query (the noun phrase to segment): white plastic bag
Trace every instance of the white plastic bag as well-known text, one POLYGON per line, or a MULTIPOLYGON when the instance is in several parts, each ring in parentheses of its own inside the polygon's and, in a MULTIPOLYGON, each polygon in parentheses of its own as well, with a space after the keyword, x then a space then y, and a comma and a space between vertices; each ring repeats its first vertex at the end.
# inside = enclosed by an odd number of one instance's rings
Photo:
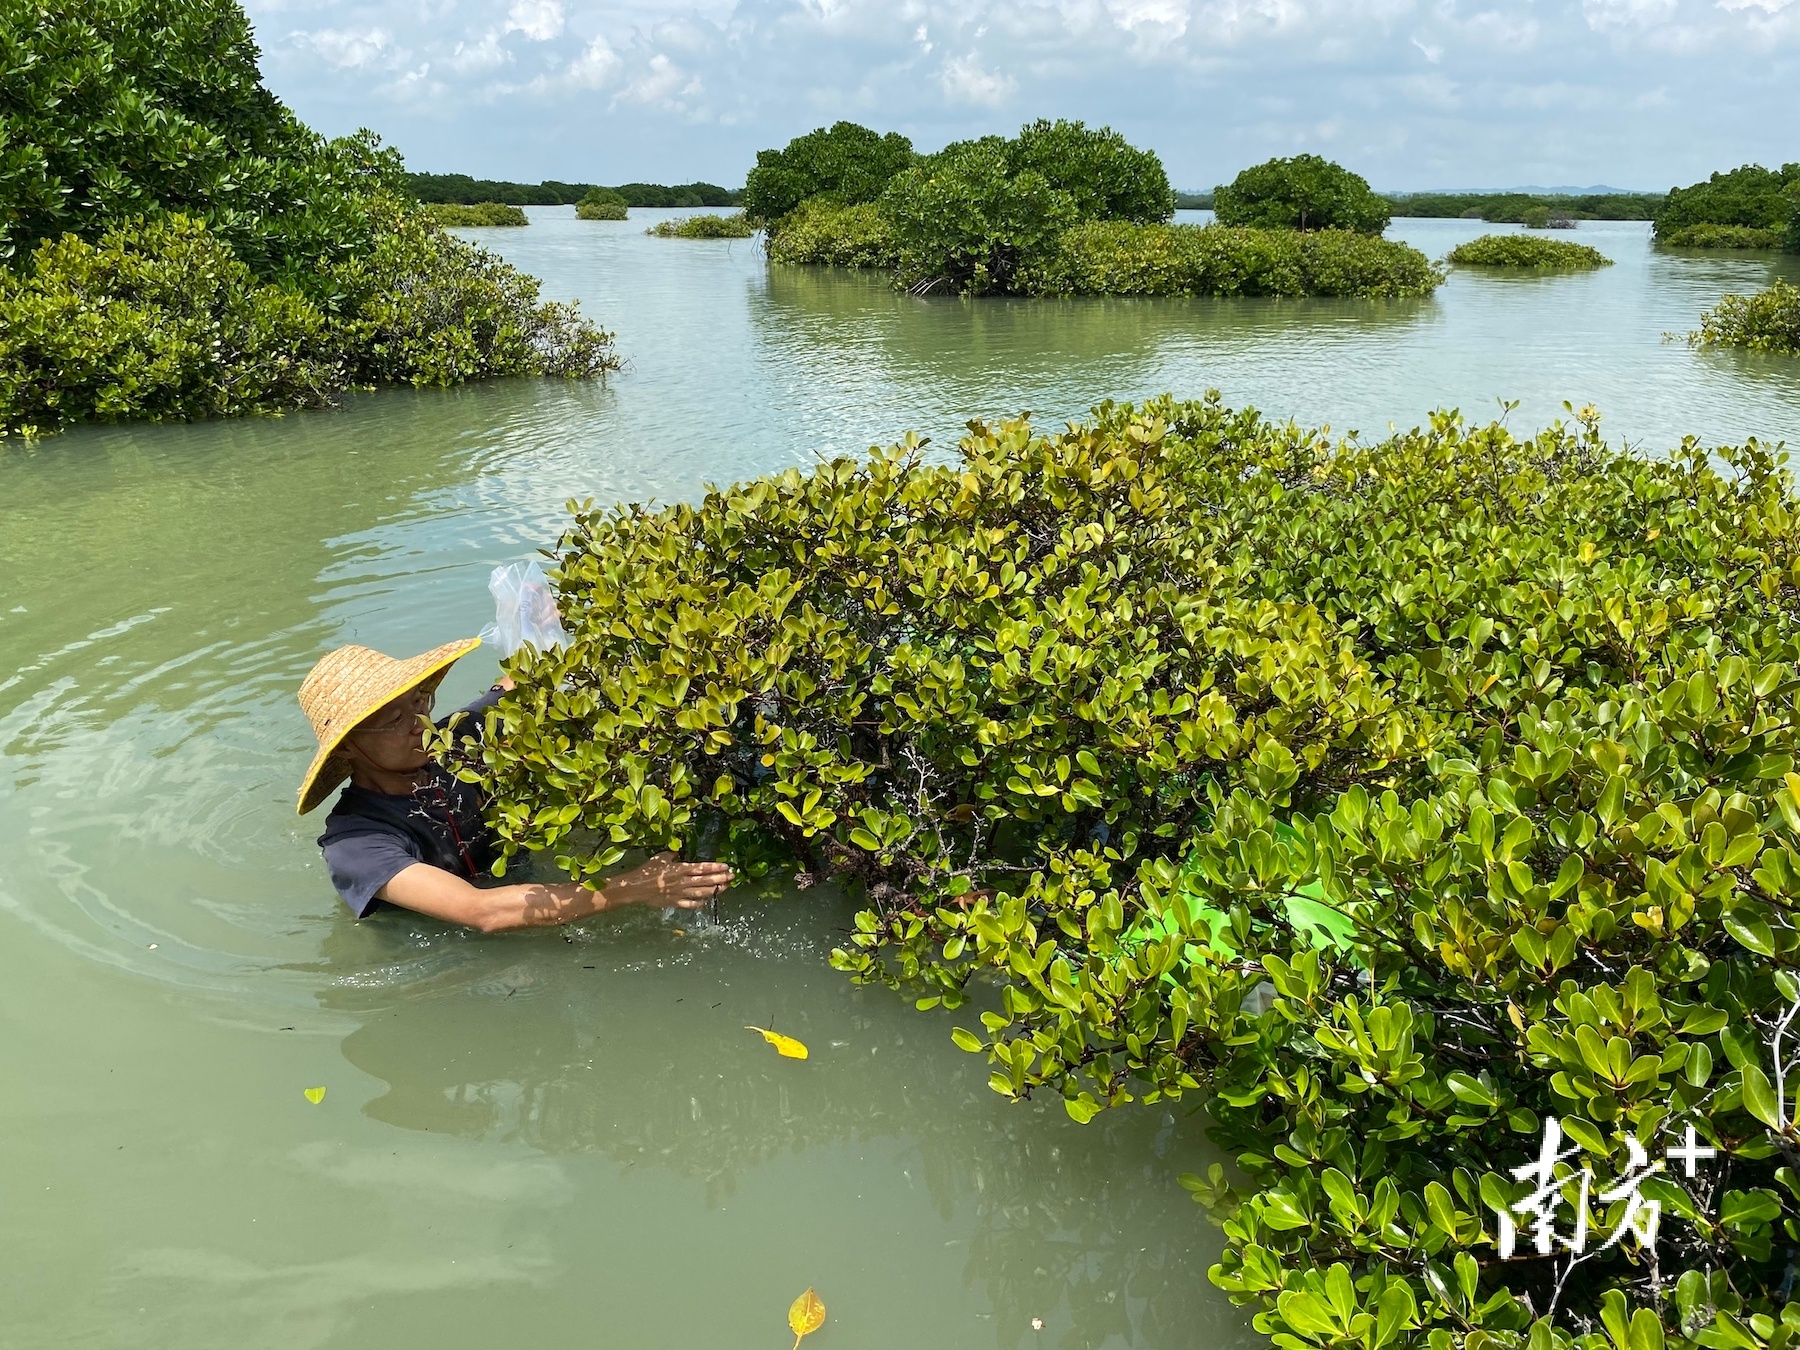
POLYGON ((562 625, 551 585, 538 562, 532 561, 497 566, 490 575, 489 588, 496 602, 496 621, 480 633, 481 641, 498 647, 503 658, 511 656, 527 643, 540 651, 565 644, 569 636, 562 625))

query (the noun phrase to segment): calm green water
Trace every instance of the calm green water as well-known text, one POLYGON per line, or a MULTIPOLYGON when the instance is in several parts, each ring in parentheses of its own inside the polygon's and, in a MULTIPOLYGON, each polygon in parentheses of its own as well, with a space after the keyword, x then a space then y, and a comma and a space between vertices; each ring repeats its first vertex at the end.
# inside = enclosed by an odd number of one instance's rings
MULTIPOLYGON (((913 303, 859 277, 768 274, 753 245, 667 241, 542 210, 532 228, 482 237, 617 330, 628 369, 605 385, 529 384, 364 397, 337 413, 191 427, 94 429, 0 456, 0 900, 0 1347, 783 1347, 786 1304, 810 1283, 831 1309, 817 1347, 1209 1347, 1237 1343, 1244 1324, 1204 1280, 1219 1243, 1174 1178, 1212 1159, 1191 1117, 1150 1109, 1075 1127, 1057 1110, 1003 1104, 948 1038, 949 1023, 883 991, 853 991, 823 961, 851 907, 827 893, 739 895, 718 928, 686 930, 644 914, 565 932, 479 939, 400 915, 354 924, 332 895, 292 796, 311 744, 291 692, 321 650, 352 639, 404 654, 476 630, 487 620, 486 571, 553 538, 565 498, 659 499, 920 429, 948 443, 964 419, 1029 409, 1062 419, 1100 398, 1220 388, 1271 413, 1373 432, 1449 405, 1479 416, 1516 397, 1515 426, 1537 425, 1568 400, 1602 406, 1612 430, 1656 450, 1681 437, 1800 439, 1800 361, 1698 353, 1660 341, 1727 290, 1760 286, 1781 263, 1652 255, 1641 225, 1582 227, 1619 265, 1592 276, 1520 280, 1458 276, 1431 302, 1380 305, 1247 302, 913 303), (806 1064, 778 1060, 743 1024, 772 1025, 810 1042, 806 1064)), ((1437 254, 1480 226, 1404 221, 1394 231, 1437 254)), ((446 693, 471 694, 492 676, 478 653, 446 693)))

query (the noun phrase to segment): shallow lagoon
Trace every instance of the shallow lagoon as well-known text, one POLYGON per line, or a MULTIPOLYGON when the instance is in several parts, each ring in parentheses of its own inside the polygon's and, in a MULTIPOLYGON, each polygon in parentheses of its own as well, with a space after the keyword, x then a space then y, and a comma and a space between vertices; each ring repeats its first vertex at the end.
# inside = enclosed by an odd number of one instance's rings
MULTIPOLYGON (((1800 260, 1654 253, 1642 224, 1584 224, 1576 235, 1620 260, 1598 274, 1523 278, 1457 274, 1432 301, 1387 303, 1230 301, 912 302, 858 275, 768 272, 754 244, 646 239, 643 223, 587 223, 544 209, 529 229, 478 235, 617 330, 627 369, 604 385, 521 384, 361 397, 339 413, 189 427, 92 429, 0 455, 7 509, 0 535, 0 952, 2 1346, 781 1346, 787 1301, 814 1284, 831 1310, 818 1347, 1193 1347, 1238 1342, 1244 1323, 1204 1279, 1219 1242, 1174 1179, 1212 1158, 1187 1110, 1118 1112, 1082 1129, 1053 1107, 1006 1105, 948 1039, 949 1020, 881 990, 852 990, 823 961, 852 906, 829 893, 747 892, 714 928, 638 915, 558 933, 479 939, 396 914, 358 926, 333 897, 291 797, 311 742, 291 693, 317 653, 341 640, 412 652, 483 625, 486 570, 553 539, 567 498, 657 499, 921 430, 946 447, 969 416, 1075 416, 1096 399, 1219 388, 1270 413, 1375 433, 1448 405, 1483 418, 1512 398, 1519 428, 1593 401, 1612 432, 1658 451, 1686 434, 1800 440, 1800 362, 1667 344, 1724 290, 1755 288, 1800 260), (779 1060, 744 1024, 772 1025, 810 1043, 806 1064, 779 1060)), ((1398 221, 1393 232, 1436 255, 1488 227, 1464 221, 1398 221)), ((471 694, 492 675, 478 655, 445 690, 471 694)))

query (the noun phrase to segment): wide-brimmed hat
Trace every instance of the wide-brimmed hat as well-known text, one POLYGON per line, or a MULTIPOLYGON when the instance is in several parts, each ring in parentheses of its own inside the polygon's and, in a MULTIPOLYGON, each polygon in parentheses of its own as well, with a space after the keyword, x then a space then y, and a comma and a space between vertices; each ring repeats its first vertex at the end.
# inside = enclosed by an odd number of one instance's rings
POLYGON ((298 813, 304 815, 317 807, 352 771, 349 761, 337 752, 346 736, 373 713, 401 695, 423 686, 433 691, 453 663, 480 645, 480 638, 468 638, 445 644, 410 659, 396 659, 362 646, 345 646, 329 652, 315 664, 302 683, 298 697, 320 743, 298 792, 298 813))

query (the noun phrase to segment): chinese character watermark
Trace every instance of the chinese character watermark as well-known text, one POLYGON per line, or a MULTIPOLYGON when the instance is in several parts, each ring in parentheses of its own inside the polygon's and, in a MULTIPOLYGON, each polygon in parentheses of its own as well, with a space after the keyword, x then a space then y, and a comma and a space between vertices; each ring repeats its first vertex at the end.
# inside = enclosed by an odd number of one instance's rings
MULTIPOLYGON (((1499 1214, 1499 1254, 1503 1260, 1513 1258, 1519 1230, 1514 1215, 1533 1220, 1528 1227, 1537 1255, 1549 1257, 1558 1246, 1578 1257, 1586 1250, 1588 1239, 1588 1202, 1594 1181, 1590 1167, 1585 1166, 1558 1179, 1555 1167, 1580 1153, 1578 1145, 1563 1149, 1563 1131, 1559 1119, 1546 1118, 1542 1147, 1536 1161, 1511 1170, 1515 1180, 1531 1182, 1532 1191, 1499 1214), (1556 1211, 1565 1187, 1578 1183, 1578 1196, 1574 1199, 1575 1225, 1572 1235, 1563 1238, 1556 1233, 1556 1211)), ((1683 1165, 1687 1179, 1695 1178, 1695 1163, 1716 1157, 1718 1149, 1700 1144, 1693 1126, 1688 1124, 1682 1144, 1666 1149, 1664 1158, 1651 1163, 1645 1148, 1634 1138, 1627 1138, 1628 1164, 1626 1174, 1596 1198, 1605 1206, 1623 1200, 1627 1204, 1618 1226, 1599 1250, 1610 1249, 1630 1232, 1646 1250, 1654 1247, 1661 1213, 1661 1202, 1641 1194, 1642 1183, 1672 1162, 1683 1165)))

